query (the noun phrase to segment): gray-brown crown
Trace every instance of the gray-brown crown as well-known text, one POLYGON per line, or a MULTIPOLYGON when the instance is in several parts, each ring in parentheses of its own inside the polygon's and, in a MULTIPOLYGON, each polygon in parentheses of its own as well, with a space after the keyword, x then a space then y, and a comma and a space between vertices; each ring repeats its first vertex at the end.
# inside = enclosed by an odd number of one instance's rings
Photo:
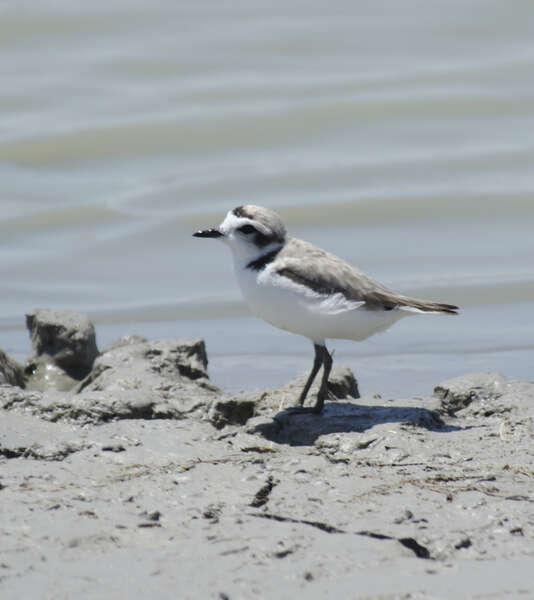
POLYGON ((269 237, 269 242, 277 242, 284 243, 286 236, 286 228, 280 216, 275 212, 266 208, 254 205, 245 205, 234 208, 232 212, 235 216, 247 218, 257 222, 269 229, 273 233, 269 237))

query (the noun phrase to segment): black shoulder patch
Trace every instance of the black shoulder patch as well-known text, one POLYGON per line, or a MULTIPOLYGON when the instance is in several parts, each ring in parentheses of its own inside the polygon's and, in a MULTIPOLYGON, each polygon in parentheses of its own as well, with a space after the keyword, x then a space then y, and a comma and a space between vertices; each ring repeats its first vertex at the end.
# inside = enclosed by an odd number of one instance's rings
POLYGON ((246 266, 246 268, 257 271, 263 270, 266 266, 274 260, 282 248, 278 248, 271 251, 250 262, 246 266))

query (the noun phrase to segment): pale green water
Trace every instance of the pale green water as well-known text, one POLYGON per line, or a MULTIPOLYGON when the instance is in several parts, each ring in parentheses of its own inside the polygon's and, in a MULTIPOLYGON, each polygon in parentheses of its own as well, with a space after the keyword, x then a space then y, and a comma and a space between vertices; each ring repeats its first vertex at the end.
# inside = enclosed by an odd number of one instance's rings
POLYGON ((251 202, 279 209, 291 232, 345 257, 394 289, 464 306, 461 318, 414 318, 363 344, 335 342, 336 357, 360 373, 363 392, 422 393, 440 379, 470 370, 498 369, 511 376, 532 378, 534 339, 534 8, 528 2, 387 2, 223 4, 215 1, 186 5, 165 0, 157 2, 94 2, 76 7, 72 1, 0 4, 0 68, 2 76, 0 144, 0 347, 22 360, 29 347, 22 314, 38 306, 88 311, 97 323, 100 344, 133 331, 153 338, 186 335, 206 337, 214 380, 233 389, 279 384, 312 361, 308 343, 248 317, 236 290, 228 254, 215 244, 191 238, 193 230, 217 224, 230 207, 251 202))

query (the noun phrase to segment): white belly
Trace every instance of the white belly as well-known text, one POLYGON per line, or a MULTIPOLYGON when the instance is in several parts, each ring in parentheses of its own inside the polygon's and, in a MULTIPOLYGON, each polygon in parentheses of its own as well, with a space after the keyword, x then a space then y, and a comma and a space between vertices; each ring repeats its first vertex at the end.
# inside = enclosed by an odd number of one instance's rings
POLYGON ((367 309, 361 302, 347 301, 340 293, 329 297, 314 292, 279 275, 272 275, 268 268, 258 273, 249 269, 236 269, 236 275, 244 297, 251 311, 276 327, 307 337, 317 343, 324 343, 324 339, 346 339, 358 341, 363 340, 378 332, 385 330, 398 320, 413 313, 398 308, 388 311, 367 309))

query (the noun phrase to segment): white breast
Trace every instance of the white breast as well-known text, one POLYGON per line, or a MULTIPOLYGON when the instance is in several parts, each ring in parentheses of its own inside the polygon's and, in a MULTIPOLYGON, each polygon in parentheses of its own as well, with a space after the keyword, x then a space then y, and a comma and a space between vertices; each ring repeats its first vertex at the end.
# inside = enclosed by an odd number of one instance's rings
POLYGON ((367 309, 363 302, 348 301, 342 294, 326 295, 317 293, 285 277, 276 274, 274 264, 260 271, 256 271, 238 266, 235 267, 236 276, 244 298, 252 312, 278 328, 302 335, 318 343, 322 343, 329 338, 348 339, 359 341, 388 328, 399 319, 411 313, 398 308, 388 311, 367 309))

